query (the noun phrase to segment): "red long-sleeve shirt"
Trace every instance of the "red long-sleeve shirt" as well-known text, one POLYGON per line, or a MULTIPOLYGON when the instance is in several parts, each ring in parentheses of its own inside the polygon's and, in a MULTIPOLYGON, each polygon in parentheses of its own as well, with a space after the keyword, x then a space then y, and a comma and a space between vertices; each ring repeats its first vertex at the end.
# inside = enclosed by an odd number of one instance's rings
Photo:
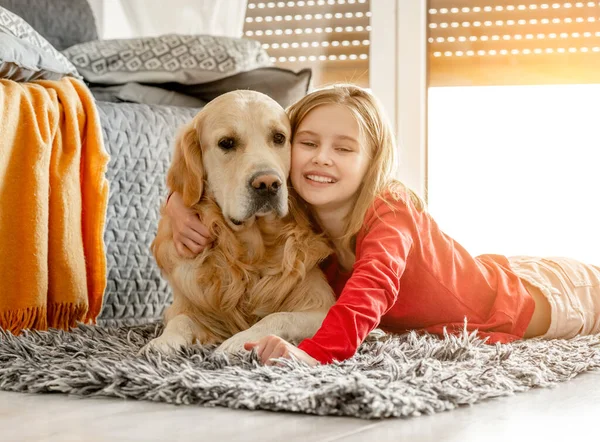
POLYGON ((507 258, 499 255, 482 255, 474 258, 460 245, 440 230, 436 223, 427 212, 417 210, 408 197, 398 201, 388 198, 392 208, 379 197, 367 212, 363 226, 356 238, 355 263, 351 272, 341 272, 333 255, 325 264, 325 273, 337 296, 337 300, 328 313, 321 327, 314 336, 301 342, 298 347, 322 363, 346 359, 352 357, 369 332, 378 326, 387 332, 401 333, 411 330, 421 330, 441 335, 445 325, 449 333, 463 330, 466 317, 468 330, 479 329, 479 336, 489 337, 488 343, 507 342, 522 338, 533 314, 535 304, 519 278, 511 271, 507 258))

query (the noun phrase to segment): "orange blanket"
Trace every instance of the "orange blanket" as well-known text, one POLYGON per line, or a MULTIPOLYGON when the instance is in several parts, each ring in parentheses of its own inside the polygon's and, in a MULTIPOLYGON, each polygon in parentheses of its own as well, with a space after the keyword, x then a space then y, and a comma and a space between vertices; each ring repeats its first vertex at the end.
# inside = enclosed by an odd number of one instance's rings
POLYGON ((31 83, 20 83, 0 79, 0 327, 15 333, 28 328, 45 329, 49 327, 67 329, 79 322, 94 323, 100 311, 106 283, 106 259, 103 236, 108 196, 108 184, 105 173, 109 157, 104 147, 98 113, 91 94, 84 84, 70 77, 57 81, 39 81, 31 83))

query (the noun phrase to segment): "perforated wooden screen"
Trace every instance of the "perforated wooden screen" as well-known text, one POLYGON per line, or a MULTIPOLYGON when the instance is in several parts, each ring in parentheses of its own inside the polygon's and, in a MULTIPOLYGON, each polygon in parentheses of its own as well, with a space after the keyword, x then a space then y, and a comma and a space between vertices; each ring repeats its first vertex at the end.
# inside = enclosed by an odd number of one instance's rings
POLYGON ((429 82, 430 86, 465 85, 594 83, 600 83, 600 1, 579 2, 552 2, 536 0, 525 1, 461 0, 430 0, 428 18, 429 82))
POLYGON ((244 31, 245 37, 260 41, 268 52, 276 66, 297 70, 306 67, 313 68, 313 85, 317 86, 338 81, 350 81, 366 87, 369 85, 369 62, 370 4, 369 0, 333 0, 268 2, 249 0, 244 31))

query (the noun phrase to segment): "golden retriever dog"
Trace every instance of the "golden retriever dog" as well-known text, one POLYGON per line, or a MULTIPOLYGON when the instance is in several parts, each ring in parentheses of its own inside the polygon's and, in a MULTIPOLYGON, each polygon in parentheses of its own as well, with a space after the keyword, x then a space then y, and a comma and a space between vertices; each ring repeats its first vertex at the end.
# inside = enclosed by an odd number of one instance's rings
POLYGON ((157 235, 152 245, 152 251, 160 268, 173 290, 173 302, 165 313, 165 327, 161 336, 152 340, 147 346, 169 353, 192 344, 220 344, 217 350, 231 353, 242 350, 244 343, 272 334, 295 342, 314 335, 334 301, 334 295, 318 265, 332 251, 324 238, 314 233, 306 216, 298 207, 286 184, 291 162, 290 125, 284 110, 274 100, 263 94, 251 91, 235 91, 220 96, 207 104, 179 134, 175 143, 173 158, 167 177, 168 188, 182 194, 184 203, 196 211, 215 239, 214 243, 192 259, 178 256, 173 240, 171 223, 162 206, 157 235))

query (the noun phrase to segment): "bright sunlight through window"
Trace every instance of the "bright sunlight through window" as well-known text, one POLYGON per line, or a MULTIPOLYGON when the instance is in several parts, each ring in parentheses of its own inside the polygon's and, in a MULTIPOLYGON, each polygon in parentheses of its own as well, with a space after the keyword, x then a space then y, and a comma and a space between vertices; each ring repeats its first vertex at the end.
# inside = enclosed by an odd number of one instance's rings
POLYGON ((560 85, 556 86, 521 86, 430 88, 429 93, 429 173, 429 209, 442 228, 474 255, 485 253, 512 255, 567 256, 600 266, 600 85, 560 85))

